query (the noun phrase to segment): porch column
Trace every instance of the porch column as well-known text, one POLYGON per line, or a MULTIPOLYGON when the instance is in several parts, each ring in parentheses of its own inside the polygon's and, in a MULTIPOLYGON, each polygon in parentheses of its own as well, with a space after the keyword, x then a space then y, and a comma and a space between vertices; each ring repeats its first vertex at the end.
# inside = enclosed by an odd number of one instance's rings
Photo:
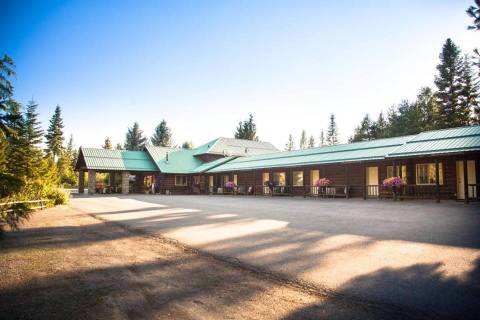
POLYGON ((96 173, 96 171, 92 170, 88 170, 88 193, 89 195, 93 195, 95 192, 96 173))
POLYGON ((435 158, 435 169, 436 187, 436 202, 440 202, 440 193, 439 176, 439 163, 438 158, 435 158))
POLYGON ((463 161, 463 174, 464 192, 464 201, 467 205, 469 203, 468 190, 468 168, 467 161, 465 158, 463 161))
MULTIPOLYGON (((396 176, 397 176, 397 170, 396 161, 394 160, 392 161, 393 171, 393 175, 396 176)), ((395 202, 397 199, 396 191, 398 190, 393 190, 393 198, 395 202)))
POLYGON ((363 173, 362 174, 362 182, 363 188, 362 186, 363 194, 363 198, 365 201, 367 197, 367 193, 366 178, 366 167, 364 163, 362 166, 363 173))
POLYGON ((127 171, 123 171, 121 172, 122 184, 122 194, 128 194, 129 192, 129 172, 127 171))
POLYGON ((115 182, 115 172, 110 172, 109 175, 109 185, 112 190, 113 190, 113 189, 115 182))
POLYGON ((84 180, 85 172, 83 170, 79 170, 78 187, 78 193, 83 194, 84 192, 84 180))
POLYGON ((349 175, 348 164, 345 164, 345 194, 347 200, 349 197, 349 175))

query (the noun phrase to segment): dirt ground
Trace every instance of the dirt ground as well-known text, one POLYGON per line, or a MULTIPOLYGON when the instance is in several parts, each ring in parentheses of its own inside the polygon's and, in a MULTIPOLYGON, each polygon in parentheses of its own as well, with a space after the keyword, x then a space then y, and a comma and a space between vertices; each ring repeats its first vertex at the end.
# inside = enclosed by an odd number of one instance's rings
POLYGON ((162 238, 150 236, 126 229, 111 223, 106 223, 84 213, 63 206, 36 213, 18 232, 8 232, 0 242, 0 319, 387 319, 419 318, 419 315, 407 314, 389 306, 373 305, 340 297, 336 297, 284 281, 272 275, 249 269, 235 263, 204 254, 162 238))

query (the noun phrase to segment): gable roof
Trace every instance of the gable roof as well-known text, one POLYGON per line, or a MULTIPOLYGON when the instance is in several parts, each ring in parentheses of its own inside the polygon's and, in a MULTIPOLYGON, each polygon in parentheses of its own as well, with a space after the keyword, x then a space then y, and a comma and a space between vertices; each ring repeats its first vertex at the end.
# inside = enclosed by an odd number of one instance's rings
POLYGON ((229 138, 220 137, 196 148, 195 149, 194 155, 197 156, 205 154, 209 154, 229 156, 248 156, 272 153, 274 152, 278 152, 278 149, 268 142, 247 140, 243 139, 229 138))
POLYGON ((403 145, 388 154, 387 157, 401 157, 425 155, 430 155, 455 153, 480 150, 480 126, 472 126, 446 129, 426 132, 423 132, 417 135, 412 139, 408 141, 403 145))
POLYGON ((130 171, 158 171, 154 163, 150 158, 147 153, 140 151, 114 150, 109 150, 94 148, 88 148, 80 147, 78 159, 76 165, 76 169, 99 170, 130 171))

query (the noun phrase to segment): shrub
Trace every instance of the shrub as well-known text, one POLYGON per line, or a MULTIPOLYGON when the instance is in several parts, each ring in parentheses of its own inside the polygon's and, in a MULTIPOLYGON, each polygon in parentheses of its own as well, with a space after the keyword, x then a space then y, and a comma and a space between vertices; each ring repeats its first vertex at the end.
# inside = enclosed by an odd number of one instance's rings
POLYGON ((70 194, 69 193, 69 192, 63 189, 57 188, 51 188, 46 192, 45 197, 52 205, 59 205, 68 203, 70 194))

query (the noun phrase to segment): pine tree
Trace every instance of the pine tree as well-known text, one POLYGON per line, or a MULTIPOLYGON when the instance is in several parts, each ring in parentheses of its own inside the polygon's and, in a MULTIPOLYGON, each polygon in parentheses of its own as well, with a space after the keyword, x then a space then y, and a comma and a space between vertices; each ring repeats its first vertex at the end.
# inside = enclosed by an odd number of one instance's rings
POLYGON ((302 130, 301 137, 299 145, 299 148, 302 149, 302 150, 307 148, 307 138, 305 130, 302 130))
POLYGON ((309 139, 308 148, 314 148, 315 146, 315 140, 312 134, 309 139))
POLYGON ((193 145, 191 141, 186 141, 182 144, 182 148, 185 149, 193 149, 193 145))
POLYGON ((326 144, 324 131, 322 129, 320 134, 319 141, 319 147, 324 147, 326 144))
POLYGON ((143 136, 143 132, 139 127, 139 126, 138 122, 135 122, 133 126, 134 127, 129 128, 126 135, 126 139, 124 145, 124 149, 129 150, 138 151, 143 149, 147 140, 147 138, 143 136))
POLYGON ((234 136, 237 139, 244 139, 249 140, 258 141, 259 139, 256 134, 256 126, 253 115, 249 114, 249 119, 244 121, 240 121, 237 128, 235 133, 234 136))
POLYGON ((474 74, 472 68, 472 63, 469 56, 465 54, 463 61, 462 68, 462 72, 461 79, 462 87, 460 95, 460 108, 465 114, 464 116, 470 115, 473 110, 473 115, 472 119, 471 119, 473 123, 480 123, 479 91, 479 83, 477 78, 474 74))
POLYGON ((295 146, 293 136, 290 134, 288 138, 288 142, 286 144, 285 149, 286 151, 290 151, 295 150, 295 146))
POLYGON ((54 113, 50 121, 50 124, 46 136, 45 134, 47 147, 46 152, 52 155, 55 159, 55 157, 60 155, 63 148, 64 137, 63 136, 63 130, 64 126, 63 124, 63 120, 61 116, 61 109, 58 104, 55 109, 54 113))
POLYGON ((117 143, 115 147, 115 150, 123 150, 123 148, 121 144, 119 143, 117 143))
POLYGON ((475 2, 476 6, 470 6, 466 11, 469 16, 474 19, 473 21, 473 25, 468 26, 468 29, 480 31, 480 0, 475 0, 475 2))
POLYGON ((417 97, 416 104, 419 109, 422 116, 422 123, 421 127, 422 131, 426 131, 436 129, 438 125, 438 108, 436 102, 435 96, 431 88, 427 87, 422 87, 417 97))
POLYGON ((168 147, 172 145, 171 136, 171 131, 167 124, 165 120, 162 120, 160 123, 155 129, 154 135, 151 137, 151 141, 154 146, 157 146, 168 147))
POLYGON ((373 137, 372 132, 372 128, 373 124, 368 113, 367 113, 362 120, 359 126, 355 128, 354 136, 350 139, 351 142, 355 142, 362 141, 371 140, 373 137))
POLYGON ((386 121, 384 116, 383 111, 381 111, 378 116, 377 121, 373 123, 371 133, 373 139, 378 139, 385 138, 386 136, 386 132, 388 125, 387 121, 386 121))
POLYGON ((28 141, 31 146, 36 146, 42 143, 43 137, 43 131, 41 127, 41 123, 38 119, 39 114, 36 112, 38 105, 34 101, 30 101, 26 107, 25 117, 26 133, 26 137, 28 141))
POLYGON ((4 55, 4 56, 0 61, 0 138, 7 138, 7 136, 14 134, 13 129, 8 126, 7 121, 7 117, 14 112, 16 104, 11 98, 13 94, 13 86, 9 80, 9 78, 15 76, 15 71, 14 69, 15 65, 12 59, 8 55, 4 55))
POLYGON ((112 143, 109 137, 107 137, 104 141, 104 143, 102 147, 103 149, 112 150, 113 148, 112 143))
POLYGON ((338 144, 338 130, 334 114, 331 114, 330 118, 329 127, 327 133, 326 141, 328 145, 334 145, 338 144))
POLYGON ((460 55, 460 49, 455 45, 451 39, 447 39, 446 43, 443 46, 440 56, 440 64, 437 66, 438 74, 435 78, 435 83, 438 89, 436 95, 439 110, 438 127, 441 128, 446 128, 455 127, 468 124, 469 120, 468 112, 466 112, 460 104, 460 94, 462 89, 461 78, 461 71, 462 63, 460 55))

